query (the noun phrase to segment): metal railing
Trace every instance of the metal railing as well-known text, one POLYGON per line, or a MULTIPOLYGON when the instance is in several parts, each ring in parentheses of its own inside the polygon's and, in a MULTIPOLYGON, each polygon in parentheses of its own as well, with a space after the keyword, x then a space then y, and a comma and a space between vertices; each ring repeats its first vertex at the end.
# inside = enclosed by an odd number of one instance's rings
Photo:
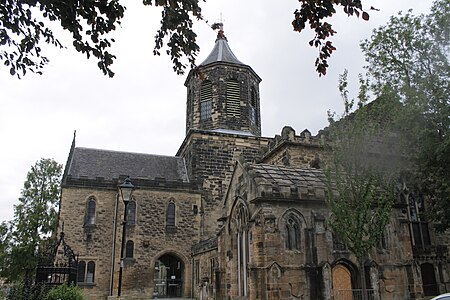
MULTIPOLYGON (((363 293, 362 289, 342 289, 344 290, 339 290, 335 291, 334 296, 334 300, 362 300, 363 298, 363 293)), ((367 289, 366 291, 368 300, 374 300, 375 298, 375 293, 373 289, 367 289)))

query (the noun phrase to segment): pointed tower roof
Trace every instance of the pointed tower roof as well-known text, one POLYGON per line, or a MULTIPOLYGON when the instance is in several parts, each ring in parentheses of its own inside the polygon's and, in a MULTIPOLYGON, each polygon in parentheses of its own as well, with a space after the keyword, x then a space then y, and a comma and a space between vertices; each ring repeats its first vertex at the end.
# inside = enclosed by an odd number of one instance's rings
POLYGON ((219 29, 216 41, 215 40, 215 45, 213 49, 206 59, 199 66, 205 66, 212 63, 219 62, 226 62, 235 64, 244 65, 233 53, 228 44, 227 38, 225 37, 223 29, 223 23, 216 23, 212 26, 214 30, 215 29, 219 29))
POLYGON ((250 66, 240 61, 234 54, 231 50, 230 46, 228 45, 228 41, 224 34, 223 27, 223 23, 215 23, 210 27, 214 30, 218 30, 218 32, 214 47, 211 52, 205 60, 195 68, 191 69, 185 81, 185 85, 186 87, 192 76, 196 77, 206 68, 218 66, 235 66, 239 68, 247 68, 257 79, 259 83, 262 80, 250 66))
POLYGON ((187 92, 186 132, 192 130, 205 130, 220 133, 230 133, 234 134, 260 136, 261 132, 259 84, 261 79, 250 66, 243 63, 233 54, 223 33, 222 23, 216 23, 211 26, 213 30, 218 30, 217 38, 213 49, 205 60, 198 67, 191 69, 185 81, 187 92))
POLYGON ((240 61, 234 54, 230 48, 226 38, 223 34, 222 30, 218 35, 215 44, 214 48, 208 56, 200 65, 203 66, 216 62, 226 62, 235 64, 246 65, 240 61), (222 32, 222 35, 219 34, 222 32))

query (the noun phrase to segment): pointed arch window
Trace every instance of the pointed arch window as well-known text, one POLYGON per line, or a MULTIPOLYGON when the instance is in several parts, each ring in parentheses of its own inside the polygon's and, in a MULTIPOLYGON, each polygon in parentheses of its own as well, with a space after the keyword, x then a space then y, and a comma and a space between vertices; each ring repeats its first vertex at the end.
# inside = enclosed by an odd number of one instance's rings
POLYGON ((424 200, 422 195, 411 190, 405 189, 400 195, 402 202, 408 204, 408 217, 410 229, 411 241, 413 247, 420 248, 425 248, 431 246, 431 241, 429 232, 428 223, 424 218, 425 209, 425 205, 424 200))
POLYGON ((96 203, 95 198, 91 197, 88 199, 86 213, 86 219, 85 217, 86 223, 84 224, 89 225, 93 225, 95 224, 96 210, 96 203))
POLYGON ((86 265, 85 261, 79 261, 78 264, 77 281, 78 282, 83 282, 85 281, 86 265))
POLYGON ((134 242, 132 240, 128 240, 126 243, 126 253, 125 257, 128 258, 133 258, 134 256, 134 242))
POLYGON ((166 221, 166 225, 169 227, 175 227, 175 204, 172 202, 170 202, 167 207, 166 221))
POLYGON ((233 243, 235 248, 234 250, 236 254, 235 267, 237 272, 236 276, 236 280, 238 291, 238 296, 248 296, 248 266, 250 258, 250 241, 249 237, 248 212, 247 208, 243 204, 239 204, 234 210, 232 214, 232 223, 233 229, 235 234, 233 240, 237 241, 233 243))
POLYGON ((228 117, 235 117, 239 118, 240 116, 240 84, 238 80, 234 79, 229 79, 226 83, 226 112, 228 117))
POLYGON ((200 120, 207 120, 211 118, 212 104, 212 83, 209 81, 205 80, 202 84, 200 90, 200 120))
POLYGON ((257 124, 257 112, 256 114, 257 108, 257 97, 256 90, 253 86, 251 89, 250 98, 250 110, 249 108, 250 118, 251 124, 257 124))
POLYGON ((296 218, 292 217, 294 216, 290 216, 286 219, 285 232, 285 245, 286 249, 291 250, 301 250, 300 244, 301 238, 300 225, 296 218))
POLYGON ((95 275, 95 262, 93 261, 88 261, 86 264, 86 261, 82 260, 81 259, 78 263, 77 282, 79 283, 92 284, 94 283, 95 275))
POLYGON ((133 200, 128 203, 127 208, 128 212, 127 213, 127 225, 135 225, 136 223, 136 201, 133 200))
POLYGON ((87 264, 86 282, 87 283, 94 283, 95 267, 95 262, 93 261, 89 261, 87 264))

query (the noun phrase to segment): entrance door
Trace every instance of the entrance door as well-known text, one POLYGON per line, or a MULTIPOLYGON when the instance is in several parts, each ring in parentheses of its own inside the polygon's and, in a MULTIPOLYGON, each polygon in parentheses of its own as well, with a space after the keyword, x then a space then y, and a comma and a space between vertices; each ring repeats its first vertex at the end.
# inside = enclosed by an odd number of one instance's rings
POLYGON ((438 294, 438 290, 435 273, 434 270, 434 266, 430 263, 425 263, 421 265, 421 274, 422 278, 424 295, 427 296, 433 296, 438 294))
POLYGON ((335 300, 353 300, 352 293, 352 289, 351 274, 348 268, 343 265, 339 264, 332 268, 332 272, 333 294, 335 300))
POLYGON ((169 254, 165 254, 158 259, 155 264, 154 283, 154 297, 162 298, 181 297, 182 295, 182 290, 184 267, 182 261, 177 257, 173 255, 169 254))

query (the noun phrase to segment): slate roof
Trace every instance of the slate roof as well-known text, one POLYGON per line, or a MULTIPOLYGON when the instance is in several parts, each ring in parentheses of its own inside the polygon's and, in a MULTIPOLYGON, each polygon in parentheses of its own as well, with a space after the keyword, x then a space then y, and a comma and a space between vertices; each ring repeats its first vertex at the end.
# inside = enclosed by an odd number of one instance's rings
POLYGON ((117 178, 121 175, 136 178, 148 179, 152 180, 156 178, 163 179, 170 181, 176 181, 189 182, 184 159, 180 157, 154 155, 137 153, 114 151, 86 148, 80 148, 76 147, 73 152, 73 156, 70 162, 67 174, 73 178, 82 178, 95 179, 98 177, 102 177, 106 180, 117 178))
POLYGON ((307 168, 299 168, 265 164, 249 164, 247 167, 249 173, 252 177, 257 185, 257 190, 258 196, 271 196, 290 197, 304 199, 325 199, 326 183, 326 178, 322 170, 307 168))
POLYGON ((226 37, 222 35, 221 37, 220 34, 216 40, 215 45, 213 49, 209 55, 200 65, 203 66, 216 62, 225 62, 242 65, 246 65, 245 64, 238 60, 231 50, 228 44, 226 37))

